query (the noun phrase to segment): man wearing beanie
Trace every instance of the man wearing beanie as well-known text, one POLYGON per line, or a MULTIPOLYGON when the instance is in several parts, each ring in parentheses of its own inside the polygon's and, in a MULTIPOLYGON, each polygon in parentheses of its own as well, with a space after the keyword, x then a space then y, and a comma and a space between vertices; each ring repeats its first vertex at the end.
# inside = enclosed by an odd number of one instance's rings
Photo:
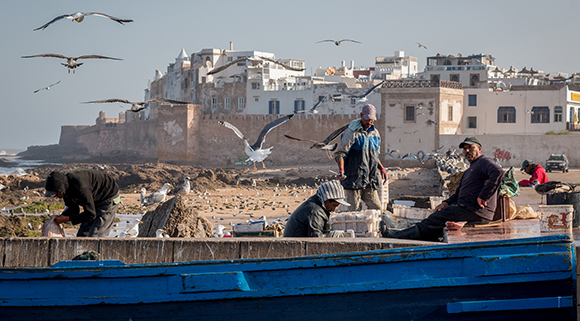
POLYGON ((67 174, 66 175, 57 171, 51 172, 46 180, 46 189, 45 196, 50 197, 54 196, 63 199, 66 207, 62 214, 55 218, 56 223, 70 222, 74 225, 81 223, 76 237, 90 236, 88 237, 107 237, 114 222, 115 216, 121 199, 118 186, 112 177, 102 172, 94 170, 78 170, 67 174), (84 212, 79 212, 82 205, 84 212))
POLYGON ((338 180, 332 180, 321 185, 318 189, 316 194, 312 196, 295 210, 290 217, 286 225, 283 237, 322 237, 327 236, 330 232, 330 225, 328 222, 330 215, 340 205, 350 206, 351 205, 344 201, 345 197, 344 189, 338 180))
POLYGON ((341 181, 347 196, 347 200, 351 205, 348 211, 360 211, 362 207, 361 199, 369 209, 381 209, 380 199, 377 192, 380 186, 387 178, 387 172, 379 160, 381 139, 378 131, 373 125, 377 118, 376 109, 373 105, 367 104, 363 108, 359 119, 352 121, 341 137, 341 141, 334 155, 338 165, 339 173, 338 177, 341 181))

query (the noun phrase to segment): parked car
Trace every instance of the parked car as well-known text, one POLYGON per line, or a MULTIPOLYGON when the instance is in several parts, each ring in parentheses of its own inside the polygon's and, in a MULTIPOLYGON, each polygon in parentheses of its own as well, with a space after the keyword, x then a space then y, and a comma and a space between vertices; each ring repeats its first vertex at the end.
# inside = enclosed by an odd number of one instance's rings
POLYGON ((560 170, 563 172, 568 172, 569 170, 569 163, 567 158, 565 154, 552 154, 546 162, 545 171, 550 172, 555 169, 556 170, 560 170))

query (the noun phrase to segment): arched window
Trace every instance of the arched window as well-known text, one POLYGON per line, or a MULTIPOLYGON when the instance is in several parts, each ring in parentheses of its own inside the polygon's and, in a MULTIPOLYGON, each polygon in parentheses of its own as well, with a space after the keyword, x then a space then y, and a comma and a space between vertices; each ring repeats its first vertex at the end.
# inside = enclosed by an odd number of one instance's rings
POLYGON ((497 117, 497 122, 500 123, 515 123, 516 121, 516 112, 515 107, 511 106, 501 106, 498 108, 497 117))
POLYGON ((451 74, 450 81, 459 82, 459 75, 455 74, 453 74, 452 76, 451 74))
POLYGON ((480 81, 479 80, 479 75, 477 74, 472 74, 470 77, 470 86, 475 86, 476 82, 480 81))
POLYGON ((554 122, 562 122, 563 120, 563 110, 562 106, 555 106, 554 109, 554 122))
POLYGON ((550 122, 550 118, 549 107, 545 106, 536 106, 532 108, 531 113, 531 123, 548 123, 550 122))

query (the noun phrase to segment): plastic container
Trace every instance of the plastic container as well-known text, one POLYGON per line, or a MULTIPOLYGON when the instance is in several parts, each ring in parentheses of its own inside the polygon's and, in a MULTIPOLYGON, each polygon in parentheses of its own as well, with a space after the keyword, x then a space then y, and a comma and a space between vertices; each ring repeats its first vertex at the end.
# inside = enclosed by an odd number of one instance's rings
POLYGON ((539 210, 538 210, 540 221, 540 232, 555 232, 562 231, 571 232, 572 227, 573 215, 574 209, 572 205, 539 205, 539 210))
POLYGON ((346 232, 349 230, 353 231, 357 237, 378 237, 380 233, 379 232, 380 210, 362 210, 364 211, 357 212, 335 213, 330 216, 329 224, 331 225, 331 230, 336 231, 342 231, 346 232))
POLYGON ((574 209, 573 227, 580 227, 580 192, 574 192, 572 193, 560 193, 548 194, 546 195, 547 199, 547 205, 557 205, 568 204, 573 205, 574 209))

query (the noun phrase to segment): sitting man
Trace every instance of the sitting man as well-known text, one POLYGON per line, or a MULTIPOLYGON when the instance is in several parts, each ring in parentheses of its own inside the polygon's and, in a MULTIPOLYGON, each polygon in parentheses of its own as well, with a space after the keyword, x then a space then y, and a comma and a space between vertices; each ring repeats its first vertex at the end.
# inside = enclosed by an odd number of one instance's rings
POLYGON ((536 185, 542 184, 548 182, 547 174, 542 166, 533 162, 534 161, 524 160, 521 170, 532 176, 529 180, 523 180, 519 182, 519 185, 523 187, 533 187, 536 185))
POLYGON ((63 199, 66 206, 62 214, 56 217, 54 221, 58 223, 70 222, 74 225, 81 224, 77 233, 77 237, 107 237, 113 225, 114 221, 121 198, 118 185, 112 177, 100 171, 94 170, 77 170, 65 175, 57 171, 51 172, 46 180, 46 189, 45 196, 50 197, 54 196, 63 199), (80 206, 82 206, 84 211, 80 213, 80 206))
POLYGON ((497 201, 497 192, 504 176, 504 170, 491 159, 481 154, 482 146, 477 137, 468 137, 459 145, 471 166, 464 172, 460 182, 456 189, 454 194, 437 206, 431 215, 415 225, 404 230, 396 231, 388 229, 382 220, 380 229, 383 237, 432 241, 438 241, 443 235, 443 230, 447 222, 451 223, 446 226, 457 228, 453 222, 465 222, 469 224, 482 224, 490 222, 493 218, 497 201))
POLYGON ((330 229, 329 218, 331 213, 340 205, 351 206, 344 200, 346 196, 343 188, 340 182, 336 180, 332 180, 320 185, 316 194, 312 196, 295 210, 290 217, 286 225, 283 237, 321 237, 328 236, 330 229))

